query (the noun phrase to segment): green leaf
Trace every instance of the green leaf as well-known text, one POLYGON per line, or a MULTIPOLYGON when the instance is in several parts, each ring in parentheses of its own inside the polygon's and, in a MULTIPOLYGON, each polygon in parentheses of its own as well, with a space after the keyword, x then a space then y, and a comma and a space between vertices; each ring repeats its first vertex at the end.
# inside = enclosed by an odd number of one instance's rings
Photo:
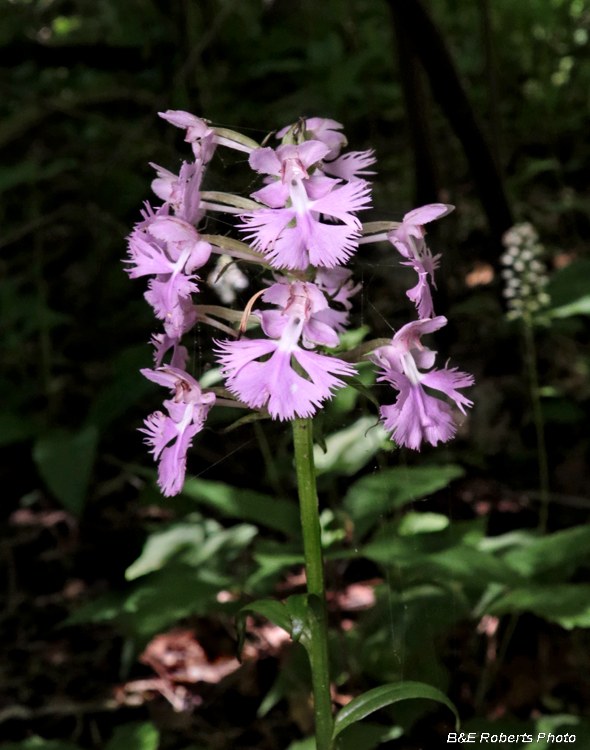
POLYGON ((586 258, 578 258, 568 265, 553 274, 547 286, 547 291, 551 297, 554 308, 560 308, 579 302, 580 299, 590 295, 590 259, 586 258))
POLYGON ((352 425, 336 433, 329 435, 326 440, 326 451, 323 453, 321 446, 314 446, 314 462, 317 475, 331 470, 346 475, 352 475, 359 471, 382 447, 390 448, 386 432, 376 421, 374 417, 362 417, 352 425))
POLYGON ((268 419, 270 419, 270 415, 266 412, 256 412, 250 413, 238 419, 224 429, 220 430, 220 434, 225 435, 242 426, 268 419))
POLYGON ((462 544, 439 552, 425 556, 415 562, 414 568, 423 575, 442 582, 450 580, 455 580, 476 588, 485 587, 488 583, 496 582, 508 585, 516 585, 519 581, 519 576, 507 565, 500 559, 488 553, 466 544, 462 544))
POLYGON ((33 456, 40 474, 51 491, 67 510, 77 514, 82 511, 95 457, 98 440, 97 427, 89 426, 79 431, 57 430, 47 433, 38 438, 33 447, 33 456))
POLYGON ((303 740, 296 741, 290 744, 287 750, 316 750, 316 744, 315 737, 309 737, 303 740))
POLYGON ((520 548, 514 549, 505 554, 503 559, 510 566, 524 576, 532 577, 541 575, 553 570, 559 573, 561 578, 567 578, 578 565, 590 556, 590 525, 582 525, 553 533, 543 537, 531 538, 528 544, 520 548))
POLYGON ((344 730, 338 737, 335 744, 335 750, 373 750, 378 747, 383 743, 397 739, 403 735, 405 730, 400 726, 389 727, 369 722, 363 722, 362 724, 356 723, 351 725, 344 730))
POLYGON ((353 388, 368 399, 378 410, 380 407, 380 403, 374 395, 369 389, 358 377, 352 376, 341 376, 341 379, 349 386, 353 388))
POLYGON ((372 689, 353 700, 341 709, 334 722, 333 738, 337 737, 345 728, 363 719, 370 714, 387 706, 403 700, 422 698, 433 700, 443 703, 455 714, 457 729, 460 722, 457 710, 452 702, 438 689, 426 684, 417 682, 403 682, 395 684, 385 685, 372 689))
POLYGON ((221 550, 225 550, 229 559, 235 558, 254 538, 259 531, 255 526, 242 524, 225 529, 213 520, 209 519, 198 523, 182 523, 174 524, 166 529, 152 534, 148 537, 140 556, 125 572, 126 580, 132 580, 163 567, 174 556, 189 565, 197 566, 205 562, 211 562, 211 558, 221 550))
POLYGON ((455 465, 442 465, 444 466, 396 467, 363 477, 352 485, 344 499, 344 506, 354 521, 358 534, 361 535, 371 527, 381 514, 386 513, 411 501, 423 498, 445 487, 453 480, 463 475, 463 469, 455 465))
POLYGON ((280 531, 289 536, 296 538, 300 536, 300 528, 299 513, 297 505, 287 500, 275 498, 255 491, 240 489, 223 483, 192 478, 185 481, 183 495, 214 509, 226 516, 243 520, 254 522, 263 526, 280 531))
POLYGON ((303 594, 289 596, 286 601, 286 605, 290 618, 291 636, 293 641, 296 642, 300 639, 307 627, 308 596, 303 594))
POLYGON ((450 522, 447 516, 441 514, 429 512, 420 513, 412 512, 408 512, 402 519, 399 525, 398 532, 401 536, 409 536, 413 535, 440 531, 448 527, 450 522))
POLYGON ((218 602, 217 595, 222 585, 230 585, 229 581, 225 580, 220 584, 219 578, 211 580, 211 571, 206 571, 202 578, 194 568, 185 565, 169 563, 162 569, 146 576, 125 591, 108 593, 77 609, 62 625, 67 626, 84 622, 101 622, 114 621, 123 631, 142 643, 150 639, 155 633, 160 632, 171 626, 179 620, 192 614, 203 616, 228 608, 218 602))
POLYGON ((557 584, 546 586, 533 586, 515 589, 493 600, 485 611, 490 614, 499 615, 507 613, 529 611, 548 620, 557 622, 567 629, 590 626, 590 584, 557 584))
POLYGON ((55 739, 50 740, 35 735, 19 742, 2 743, 2 750, 80 750, 79 746, 65 740, 55 739))
POLYGON ((358 346, 370 331, 370 326, 364 325, 356 329, 351 329, 339 334, 340 343, 333 351, 336 353, 343 351, 348 351, 358 346))
POLYGON ((253 614, 260 614, 284 630, 291 635, 291 617, 288 609, 286 605, 280 602, 273 600, 258 600, 247 605, 240 609, 236 617, 236 627, 238 635, 238 657, 240 661, 246 634, 246 617, 253 614))
POLYGON ((157 750, 160 738, 159 733, 155 726, 150 722, 145 722, 141 723, 132 723, 119 726, 115 729, 113 735, 106 745, 105 750, 157 750))
POLYGON ((572 302, 571 303, 550 309, 547 313, 550 317, 557 318, 567 318, 576 315, 590 315, 590 294, 587 294, 572 302))

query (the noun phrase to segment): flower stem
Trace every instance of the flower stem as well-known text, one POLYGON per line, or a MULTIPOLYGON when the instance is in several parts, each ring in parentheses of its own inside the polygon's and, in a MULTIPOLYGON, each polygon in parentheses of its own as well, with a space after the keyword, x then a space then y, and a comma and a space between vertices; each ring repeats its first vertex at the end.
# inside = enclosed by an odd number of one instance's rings
POLYGON ((298 418, 293 421, 293 429, 295 456, 300 504, 309 605, 309 620, 311 633, 310 661, 311 665, 316 725, 316 742, 317 750, 330 750, 332 734, 332 719, 327 632, 327 614, 323 570, 320 527, 313 455, 313 431, 311 418, 298 418))
POLYGON ((533 324, 530 316, 526 315, 523 318, 523 329, 525 342, 526 364, 528 372, 530 392, 533 411, 533 417, 536 429, 541 505, 539 516, 538 528, 544 534, 547 529, 548 515, 550 498, 548 460, 544 432, 544 422, 539 392, 539 386, 537 368, 537 360, 533 324))

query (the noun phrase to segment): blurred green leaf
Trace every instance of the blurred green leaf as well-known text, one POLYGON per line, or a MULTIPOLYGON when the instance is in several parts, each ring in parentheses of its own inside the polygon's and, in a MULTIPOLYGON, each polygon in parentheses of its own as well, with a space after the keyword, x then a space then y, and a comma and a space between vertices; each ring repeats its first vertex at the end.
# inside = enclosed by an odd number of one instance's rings
POLYGON ((325 454, 320 446, 314 446, 314 462, 317 475, 331 470, 346 475, 352 475, 358 472, 383 446, 390 448, 387 433, 374 417, 362 417, 350 426, 336 433, 329 435, 326 439, 326 450, 325 454))
POLYGON ((105 750, 157 750, 160 738, 157 728, 150 722, 126 724, 116 727, 112 736, 105 746, 105 750))
POLYGON ((548 312, 549 316, 555 318, 567 318, 576 315, 586 315, 590 314, 590 294, 587 294, 572 302, 558 307, 551 308, 548 312))
POLYGON ((291 537, 300 537, 300 529, 299 513, 297 505, 287 500, 275 498, 254 491, 237 488, 223 483, 193 478, 185 480, 183 491, 185 496, 214 509, 226 516, 254 522, 268 528, 278 530, 291 537))
POLYGON ((214 521, 209 520, 199 522, 174 524, 166 529, 150 534, 140 556, 125 572, 126 580, 133 580, 161 568, 174 557, 189 565, 197 566, 205 562, 210 563, 213 556, 223 549, 228 557, 232 559, 251 542, 259 530, 254 526, 242 524, 225 529, 214 521))
POLYGON ((351 724, 339 734, 335 743, 335 750, 372 750, 378 747, 383 743, 397 739, 404 734, 404 730, 400 726, 389 727, 368 722, 351 724))
POLYGON ((581 525, 551 534, 543 537, 529 538, 522 547, 513 549, 506 553, 503 558, 504 562, 524 576, 533 577, 552 571, 559 573, 562 578, 566 579, 576 567, 590 556, 590 525, 581 525))
POLYGON ((590 584, 571 584, 563 583, 546 586, 532 586, 514 589, 494 600, 487 609, 488 614, 500 615, 508 613, 529 611, 541 617, 561 624, 568 629, 576 626, 585 627, 590 627, 590 584))
POLYGON ((455 465, 444 465, 442 466, 405 467, 396 467, 363 477, 351 486, 344 499, 344 506, 354 521, 357 532, 360 536, 370 528, 381 515, 412 501, 421 499, 445 487, 453 480, 463 475, 463 469, 455 465))
POLYGON ((303 740, 293 741, 286 750, 316 750, 316 744, 315 737, 309 737, 303 740))
POLYGON ((426 684, 417 682, 402 682, 391 685, 384 685, 368 691, 354 699, 340 710, 334 722, 333 738, 337 737, 345 728, 363 719, 378 710, 403 700, 422 698, 433 700, 443 703, 455 714, 457 727, 459 727, 459 715, 453 703, 438 689, 426 684))
POLYGON ((519 576, 507 565, 500 559, 490 554, 466 544, 462 544, 440 552, 425 556, 415 563, 416 568, 421 574, 443 582, 450 580, 459 581, 468 586, 483 588, 487 583, 496 582, 512 585, 519 581, 519 576))
POLYGON ((443 530, 449 526, 449 518, 441 514, 428 512, 423 513, 409 512, 401 520, 398 531, 401 536, 410 536, 416 534, 429 533, 443 530))
POLYGON ((33 448, 33 456, 40 474, 51 491, 67 510, 77 514, 82 511, 95 458, 98 439, 98 430, 92 425, 77 431, 55 430, 38 437, 33 448))
POLYGON ((30 159, 23 161, 12 167, 8 167, 0 168, 0 193, 10 190, 23 183, 36 183, 42 180, 52 179, 64 171, 74 169, 78 164, 77 160, 72 158, 62 158, 41 167, 38 161, 34 159, 30 159))
POLYGON ((45 739, 38 736, 34 735, 19 742, 10 742, 1 744, 2 750, 80 750, 79 746, 66 740, 56 739, 45 739))
POLYGON ((573 424, 581 421, 586 418, 586 413, 578 404, 571 400, 559 398, 553 398, 550 400, 543 400, 541 405, 543 416, 545 423, 562 424, 573 424))
POLYGON ((141 643, 146 642, 155 634, 168 628, 179 620, 191 614, 202 616, 225 609, 217 600, 218 591, 225 585, 231 585, 231 580, 212 577, 205 571, 202 575, 192 567, 181 564, 169 563, 160 570, 143 577, 130 588, 121 592, 110 592, 89 603, 78 608, 62 625, 67 626, 87 622, 104 622, 113 621, 125 632, 141 643))
MULTIPOLYGON (((551 295, 552 309, 548 313, 555 315, 554 309, 579 303, 581 299, 590 296, 590 258, 578 258, 552 275, 547 286, 547 292, 551 295)), ((563 312, 555 317, 566 317, 563 312)))

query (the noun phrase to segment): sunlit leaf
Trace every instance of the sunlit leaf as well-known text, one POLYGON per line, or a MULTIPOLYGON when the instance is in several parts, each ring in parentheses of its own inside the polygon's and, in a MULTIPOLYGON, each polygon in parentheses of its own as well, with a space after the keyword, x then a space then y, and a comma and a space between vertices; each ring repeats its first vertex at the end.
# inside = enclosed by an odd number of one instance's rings
POLYGON ((334 471, 348 475, 353 475, 363 467, 384 445, 389 448, 387 433, 374 417, 362 417, 350 426, 336 433, 329 435, 326 439, 326 452, 324 453, 320 446, 314 446, 314 463, 318 474, 330 471, 334 471))
POLYGON ((410 512, 404 516, 399 525, 398 531, 401 536, 409 536, 417 534, 429 533, 443 530, 448 527, 450 522, 447 516, 441 514, 429 512, 420 513, 410 512))
POLYGON ((299 513, 297 505, 286 500, 273 497, 249 490, 245 490, 222 483, 193 478, 185 480, 183 491, 185 496, 214 509, 226 516, 257 523, 268 528, 274 529, 293 537, 300 537, 300 526, 299 513))
POLYGON ((344 507, 354 520, 357 531, 361 534, 373 525, 380 515, 386 513, 411 501, 421 499, 445 487, 453 480, 463 475, 463 469, 455 465, 442 465, 444 466, 396 467, 363 477, 351 486, 344 500, 344 507))
POLYGON ((127 580, 132 580, 159 569, 174 557, 190 565, 197 566, 211 559, 221 549, 229 550, 229 557, 233 558, 252 541, 258 532, 257 528, 251 525, 242 524, 225 529, 215 522, 210 520, 204 522, 189 522, 174 524, 166 529, 150 534, 140 556, 125 572, 127 580))

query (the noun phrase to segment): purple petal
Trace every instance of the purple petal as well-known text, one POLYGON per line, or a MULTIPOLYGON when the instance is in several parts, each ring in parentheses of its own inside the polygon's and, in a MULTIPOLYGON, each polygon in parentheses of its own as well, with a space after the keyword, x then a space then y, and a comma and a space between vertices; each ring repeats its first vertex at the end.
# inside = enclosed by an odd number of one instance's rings
POLYGON ((410 225, 421 226, 432 221, 445 216, 451 213, 455 207, 451 205, 439 203, 426 205, 412 210, 404 215, 403 222, 410 225))
POLYGON ((192 424, 187 427, 173 444, 163 450, 158 469, 158 483, 161 488, 162 492, 165 496, 172 496, 178 494, 182 489, 184 482, 186 471, 186 455, 188 450, 192 444, 192 438, 202 429, 202 425, 196 424, 192 424))
POLYGON ((272 208, 280 208, 285 206, 289 197, 289 186, 278 179, 269 184, 257 191, 251 194, 251 197, 260 202, 272 208))
POLYGON ((303 326, 303 334, 304 346, 306 342, 313 346, 314 344, 321 345, 332 348, 339 344, 339 338, 335 330, 326 323, 318 318, 319 313, 312 316, 308 322, 303 326))
POLYGON ((310 200, 315 201, 324 196, 340 184, 340 180, 335 179, 328 177, 320 171, 315 171, 308 179, 304 180, 304 185, 307 195, 310 200))
POLYGON ((354 182, 346 184, 336 189, 314 202, 313 209, 320 212, 339 219, 348 225, 356 228, 360 228, 360 222, 357 218, 350 215, 354 211, 363 210, 369 208, 371 198, 370 195, 370 184, 362 180, 358 180, 354 182))
POLYGON ((195 244, 199 241, 199 237, 195 228, 187 222, 175 217, 168 216, 156 218, 149 226, 149 231, 151 235, 166 242, 173 243, 186 242, 195 244))
POLYGON ((126 269, 131 278, 137 278, 144 275, 167 274, 174 270, 172 262, 162 253, 160 249, 145 240, 143 236, 139 233, 133 233, 128 240, 128 248, 129 258, 124 260, 125 263, 134 264, 134 266, 126 269))
POLYGON ((420 385, 412 385, 405 375, 398 373, 390 372, 387 378, 400 392, 394 405, 380 407, 385 429, 392 434, 392 439, 399 445, 404 445, 415 450, 420 450, 422 442, 426 441, 435 446, 439 442, 446 442, 454 436, 456 429, 450 407, 442 401, 427 395, 420 385))
POLYGON ((280 338, 286 326, 289 321, 289 317, 279 310, 265 310, 260 313, 261 317, 263 331, 269 338, 276 339, 280 338))
POLYGON ((431 318, 434 314, 433 302, 430 287, 427 278, 427 272, 418 273, 419 279, 417 285, 406 292, 408 298, 415 303, 418 313, 420 319, 431 318))
MULTIPOLYGON (((354 229, 344 225, 331 225, 313 221, 307 244, 309 255, 309 261, 312 265, 330 268, 345 263, 358 247, 358 234, 354 229)), ((299 228, 299 223, 298 226, 289 231, 293 232, 299 228)))
POLYGON ((317 162, 323 159, 330 150, 329 146, 319 140, 309 140, 297 146, 297 149, 300 160, 307 169, 317 162))
POLYGON ((196 269, 201 267, 206 264, 210 257, 212 250, 212 246, 207 242, 199 239, 193 247, 187 260, 185 263, 185 271, 190 274, 196 269))
POLYGON ((344 154, 333 161, 323 165, 324 171, 350 182, 361 179, 361 176, 368 176, 376 173, 365 168, 377 162, 372 149, 366 151, 357 151, 344 154))
POLYGON ((461 411, 465 413, 464 407, 471 407, 474 403, 468 399, 455 389, 472 386, 475 380, 471 374, 459 371, 457 368, 445 368, 440 370, 434 370, 424 375, 420 380, 424 385, 445 393, 448 396, 453 399, 461 411))
POLYGON ((238 227, 244 232, 249 232, 246 236, 252 247, 263 252, 267 252, 276 242, 288 223, 295 217, 295 212, 291 209, 260 209, 258 212, 242 215, 243 223, 238 227))
POLYGON ((289 302, 291 295, 291 286, 289 282, 284 283, 277 283, 270 286, 262 295, 262 300, 270 304, 274 304, 279 306, 285 308, 289 302))
POLYGON ((253 150, 249 157, 249 164, 252 169, 260 173, 280 176, 281 172, 281 162, 279 159, 275 150, 269 147, 253 150))
POLYGON ((160 411, 156 411, 144 420, 145 427, 139 430, 146 434, 145 442, 153 447, 152 452, 156 460, 164 448, 172 439, 178 436, 175 422, 160 411))

